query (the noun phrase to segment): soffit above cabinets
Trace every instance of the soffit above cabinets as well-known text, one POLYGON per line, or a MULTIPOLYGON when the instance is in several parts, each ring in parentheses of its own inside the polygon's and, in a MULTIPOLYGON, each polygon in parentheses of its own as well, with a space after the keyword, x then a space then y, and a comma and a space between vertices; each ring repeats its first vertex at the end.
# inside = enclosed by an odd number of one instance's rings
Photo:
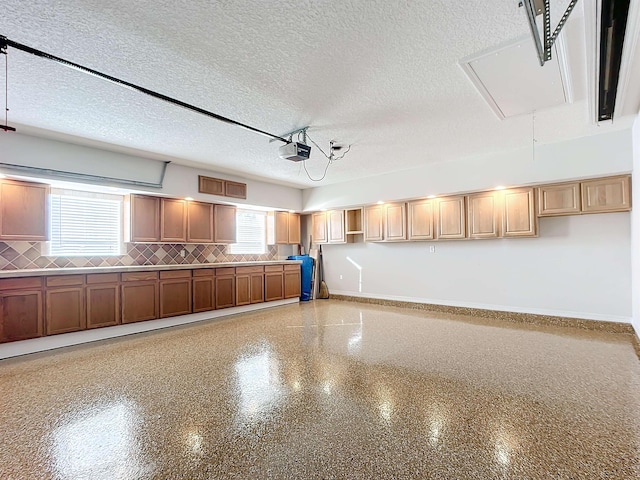
POLYGON ((461 66, 479 92, 500 119, 524 114, 573 102, 571 81, 563 35, 560 35, 553 48, 552 60, 541 67, 536 56, 534 45, 530 35, 468 57, 460 61, 461 66))

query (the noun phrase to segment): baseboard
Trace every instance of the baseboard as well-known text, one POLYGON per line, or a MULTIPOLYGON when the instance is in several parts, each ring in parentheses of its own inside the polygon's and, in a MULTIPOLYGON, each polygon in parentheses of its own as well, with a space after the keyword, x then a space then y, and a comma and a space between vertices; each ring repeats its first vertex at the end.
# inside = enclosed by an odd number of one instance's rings
POLYGON ((558 312, 549 310, 512 308, 508 307, 458 302, 447 302, 447 303, 409 297, 389 296, 383 296, 350 292, 334 291, 331 294, 331 299, 389 306, 393 306, 458 315, 467 315, 485 318, 493 318, 508 321, 534 324, 563 326, 616 333, 635 333, 630 318, 624 317, 601 315, 590 315, 564 311, 558 312))
POLYGON ((219 318, 237 314, 244 313, 291 304, 300 302, 298 298, 293 298, 231 308, 191 314, 148 321, 89 330, 49 336, 2 344, 0 346, 0 359, 8 358, 60 348, 145 332, 219 318))

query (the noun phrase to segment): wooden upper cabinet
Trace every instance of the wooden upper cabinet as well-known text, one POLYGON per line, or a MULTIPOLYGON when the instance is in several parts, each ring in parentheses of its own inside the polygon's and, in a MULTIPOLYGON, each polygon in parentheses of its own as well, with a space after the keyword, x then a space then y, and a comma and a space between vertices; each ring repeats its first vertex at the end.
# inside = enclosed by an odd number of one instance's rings
POLYGON ((246 199, 247 195, 247 185, 244 183, 235 182, 227 180, 225 182, 225 196, 237 198, 246 199))
POLYGON ((221 179, 211 177, 203 176, 199 176, 198 179, 199 192, 208 194, 224 196, 225 194, 225 181, 221 179))
POLYGON ((455 196, 453 197, 443 197, 437 200, 437 226, 436 231, 438 239, 462 239, 466 237, 465 212, 465 196, 455 196))
POLYGON ((0 185, 0 239, 7 240, 42 241, 48 240, 48 223, 49 195, 50 189, 48 185, 35 183, 6 180, 1 180, 0 185))
POLYGON ((355 235, 363 233, 363 208, 358 208, 347 209, 345 212, 345 226, 347 235, 355 235))
POLYGON ((326 212, 317 212, 312 214, 312 239, 313 243, 317 244, 328 243, 328 231, 327 216, 326 212))
POLYGON ((413 201, 408 203, 408 240, 432 240, 435 238, 434 229, 434 200, 429 199, 413 201))
POLYGON ((236 207, 227 205, 220 205, 216 204, 214 207, 214 243, 221 244, 228 244, 236 242, 236 207))
POLYGON ((581 213, 580 182, 574 182, 554 185, 546 185, 538 188, 538 216, 549 216, 572 215, 581 213))
POLYGON ((214 239, 213 230, 213 212, 214 204, 192 201, 187 202, 187 242, 196 243, 213 243, 214 239))
POLYGON ((131 242, 156 242, 160 241, 160 198, 158 197, 139 195, 130 195, 130 222, 131 242))
POLYGON ((500 211, 498 205, 500 192, 483 192, 467 196, 467 216, 468 234, 469 238, 497 238, 500 234, 499 215, 500 211))
POLYGON ((364 211, 364 241, 383 241, 383 205, 373 205, 371 206, 365 206, 364 211))
POLYGON ((274 213, 275 229, 275 244, 289 244, 289 213, 284 211, 277 211, 274 213))
POLYGON ((627 175, 586 181, 581 182, 582 212, 587 213, 597 213, 621 211, 627 211, 631 209, 630 177, 627 175))
POLYGON ((301 243, 301 236, 300 217, 300 213, 289 213, 288 242, 290 244, 297 245, 301 243))
POLYGON ((393 203, 391 204, 384 205, 384 240, 389 241, 399 241, 407 239, 407 228, 406 203, 393 203))
POLYGON ((345 223, 344 210, 332 210, 327 212, 328 236, 328 243, 346 243, 345 230, 345 223))
POLYGON ((502 234, 505 237, 529 237, 537 235, 537 217, 535 213, 534 188, 518 188, 503 191, 503 203, 502 234))
POLYGON ((170 198, 161 198, 161 236, 160 240, 163 242, 186 242, 187 232, 187 201, 185 200, 170 198))

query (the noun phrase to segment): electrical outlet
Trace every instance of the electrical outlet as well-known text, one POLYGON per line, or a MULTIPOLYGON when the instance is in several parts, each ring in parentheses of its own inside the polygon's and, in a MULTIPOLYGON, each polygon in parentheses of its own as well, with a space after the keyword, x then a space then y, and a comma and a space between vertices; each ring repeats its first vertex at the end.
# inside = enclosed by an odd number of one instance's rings
POLYGON ((435 246, 433 245, 432 244, 429 248, 429 252, 431 253, 435 253, 435 246))
POLYGON ((186 250, 184 249, 183 248, 180 252, 180 256, 183 258, 187 257, 186 256, 186 250))

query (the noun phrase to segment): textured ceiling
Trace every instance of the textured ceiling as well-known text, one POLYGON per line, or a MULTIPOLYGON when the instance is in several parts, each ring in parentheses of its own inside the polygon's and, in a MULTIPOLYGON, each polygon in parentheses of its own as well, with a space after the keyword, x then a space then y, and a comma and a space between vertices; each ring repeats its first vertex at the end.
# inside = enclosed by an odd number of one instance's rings
MULTIPOLYGON (((330 140, 354 145, 345 158, 331 165, 322 184, 335 183, 462 157, 514 150, 531 144, 532 117, 526 116, 498 120, 458 66, 459 59, 529 33, 526 18, 515 0, 453 2, 446 0, 416 2, 380 0, 342 1, 283 1, 249 0, 238 2, 147 0, 89 0, 43 1, 3 0, 0 30, 1 35, 276 134, 311 124, 310 135, 325 148, 330 140)), ((147 97, 10 48, 9 63, 10 124, 49 131, 170 157, 178 163, 207 165, 211 169, 303 186, 317 185, 308 179, 301 165, 279 159, 276 144, 266 138, 147 97)), ((602 132, 590 123, 585 96, 585 62, 583 18, 577 10, 566 27, 576 103, 536 115, 536 138, 542 142, 552 142, 602 132)), ((326 162, 316 148, 307 166, 312 176, 321 177, 326 162)), ((568 1, 552 1, 554 24, 568 1)))

